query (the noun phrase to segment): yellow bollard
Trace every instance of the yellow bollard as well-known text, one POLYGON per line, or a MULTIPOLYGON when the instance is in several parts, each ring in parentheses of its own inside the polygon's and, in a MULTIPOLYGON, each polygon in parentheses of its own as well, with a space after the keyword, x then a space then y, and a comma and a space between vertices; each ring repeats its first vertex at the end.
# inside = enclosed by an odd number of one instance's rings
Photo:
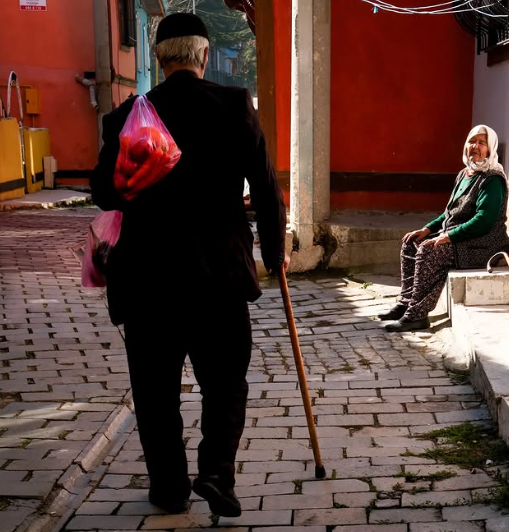
POLYGON ((25 183, 23 167, 21 144, 19 124, 16 118, 0 118, 0 201, 3 201, 23 197, 25 193, 25 183))

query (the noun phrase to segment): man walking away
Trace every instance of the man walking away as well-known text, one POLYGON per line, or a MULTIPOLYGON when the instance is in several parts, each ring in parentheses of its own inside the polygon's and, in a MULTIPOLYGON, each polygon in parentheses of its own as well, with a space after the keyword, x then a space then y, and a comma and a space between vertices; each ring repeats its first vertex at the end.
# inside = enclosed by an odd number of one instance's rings
POLYGON ((207 500, 213 514, 235 517, 242 513, 235 491, 235 458, 244 425, 248 387, 246 376, 251 353, 251 331, 247 301, 254 301, 261 295, 252 252, 253 240, 243 202, 244 177, 249 180, 252 206, 256 213, 263 260, 268 271, 288 267, 289 259, 284 252, 286 210, 249 92, 241 88, 220 86, 203 79, 209 48, 207 28, 196 15, 180 13, 167 16, 159 24, 156 40, 157 57, 165 73, 165 81, 146 94, 183 153, 178 163, 164 179, 141 192, 137 198, 126 202, 114 188, 113 175, 119 148, 119 135, 133 105, 132 97, 103 119, 104 143, 91 183, 94 202, 102 209, 123 211, 122 232, 107 264, 107 290, 110 316, 114 324, 124 324, 127 355, 138 427, 150 480, 149 501, 173 514, 187 510, 191 486, 183 438, 183 422, 180 412, 181 375, 186 354, 190 357, 202 397, 201 440, 198 450, 198 475, 193 484, 194 491, 207 500))

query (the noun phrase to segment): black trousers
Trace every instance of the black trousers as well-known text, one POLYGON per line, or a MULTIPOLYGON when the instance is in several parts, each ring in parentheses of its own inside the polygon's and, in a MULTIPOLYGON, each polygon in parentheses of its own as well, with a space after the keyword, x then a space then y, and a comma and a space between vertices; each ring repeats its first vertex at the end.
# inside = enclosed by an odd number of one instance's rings
POLYGON ((189 355, 202 396, 201 440, 198 450, 198 467, 200 476, 218 475, 226 486, 234 487, 235 458, 244 426, 248 387, 246 376, 251 354, 251 329, 247 302, 232 295, 211 298, 198 298, 172 297, 166 310, 146 304, 130 311, 125 324, 125 336, 131 383, 140 439, 152 488, 176 498, 189 496, 191 490, 183 434, 183 423, 180 411, 181 378, 185 356, 189 355))

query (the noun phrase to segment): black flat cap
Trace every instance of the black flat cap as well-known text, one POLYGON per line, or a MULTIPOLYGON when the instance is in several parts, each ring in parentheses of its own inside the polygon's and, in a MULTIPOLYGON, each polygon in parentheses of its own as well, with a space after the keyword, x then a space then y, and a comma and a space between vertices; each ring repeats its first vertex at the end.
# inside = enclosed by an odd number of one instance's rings
POLYGON ((162 19, 158 26, 156 37, 156 44, 171 38, 187 36, 200 36, 209 40, 208 32, 206 27, 202 20, 197 16, 191 13, 182 13, 177 13, 171 14, 162 19))

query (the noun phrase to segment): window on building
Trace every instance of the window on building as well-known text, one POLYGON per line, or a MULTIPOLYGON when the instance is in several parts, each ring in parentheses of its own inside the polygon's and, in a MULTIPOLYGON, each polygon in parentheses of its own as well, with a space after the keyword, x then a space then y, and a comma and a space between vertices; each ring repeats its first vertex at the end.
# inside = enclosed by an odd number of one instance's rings
POLYGON ((135 0, 118 0, 119 12, 120 45, 131 47, 136 46, 136 36, 135 13, 135 0))
POLYGON ((488 64, 498 62, 502 60, 502 56, 507 56, 507 51, 509 48, 509 0, 493 0, 488 4, 482 0, 473 0, 472 9, 459 9, 455 14, 456 19, 463 28, 476 37, 477 41, 477 53, 488 52, 488 64), (498 57, 495 61, 495 55, 498 57))

